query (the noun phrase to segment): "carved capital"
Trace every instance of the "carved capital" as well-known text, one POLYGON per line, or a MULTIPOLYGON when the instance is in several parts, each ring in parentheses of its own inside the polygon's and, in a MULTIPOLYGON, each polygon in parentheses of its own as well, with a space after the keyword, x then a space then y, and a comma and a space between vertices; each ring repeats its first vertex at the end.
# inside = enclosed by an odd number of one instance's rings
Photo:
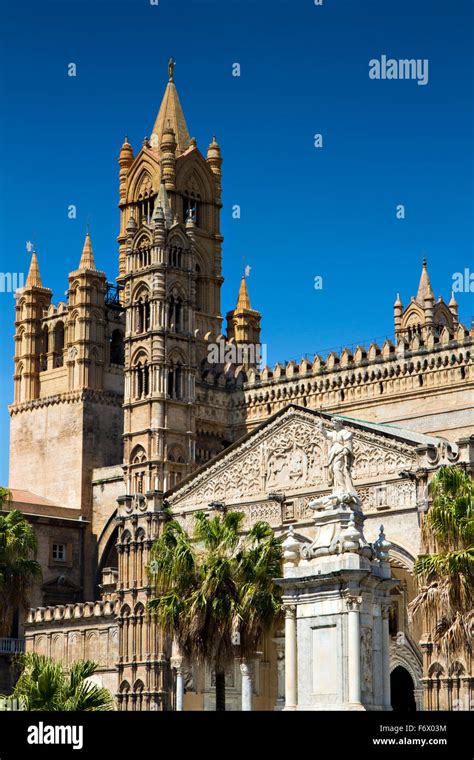
POLYGON ((347 608, 349 612, 359 612, 362 604, 362 597, 360 596, 348 595, 345 600, 347 608))
POLYGON ((242 677, 252 677, 253 671, 253 665, 251 662, 244 660, 243 659, 240 663, 240 670, 242 677))
POLYGON ((282 608, 285 614, 286 619, 287 618, 294 619, 296 618, 296 605, 294 604, 284 604, 282 608))

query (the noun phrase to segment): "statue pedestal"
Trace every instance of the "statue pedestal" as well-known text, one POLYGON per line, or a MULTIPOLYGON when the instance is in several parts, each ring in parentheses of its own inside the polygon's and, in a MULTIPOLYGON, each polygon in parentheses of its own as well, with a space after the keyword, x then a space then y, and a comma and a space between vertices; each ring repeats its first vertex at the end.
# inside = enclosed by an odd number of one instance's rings
POLYGON ((301 544, 292 533, 284 543, 285 553, 284 578, 277 580, 282 589, 287 619, 285 643, 286 655, 286 710, 390 710, 388 609, 390 605, 390 592, 397 582, 392 580, 384 534, 372 547, 365 540, 362 530, 362 514, 341 503, 318 512, 315 518, 316 536, 311 544, 301 544))

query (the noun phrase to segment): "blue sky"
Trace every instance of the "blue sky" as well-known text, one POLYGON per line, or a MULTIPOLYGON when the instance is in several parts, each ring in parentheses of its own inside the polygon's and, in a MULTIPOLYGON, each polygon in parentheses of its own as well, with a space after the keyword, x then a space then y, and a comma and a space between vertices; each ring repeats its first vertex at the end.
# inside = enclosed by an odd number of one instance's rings
MULTIPOLYGON (((177 60, 175 79, 189 128, 204 153, 215 132, 223 152, 223 314, 234 305, 243 263, 252 266, 248 283, 253 308, 262 311, 262 334, 271 363, 393 335, 392 305, 398 290, 405 304, 416 291, 422 258, 426 255, 435 294, 449 297, 453 273, 472 266, 473 216, 473 50, 472 0, 325 0, 320 8, 309 0, 160 0, 156 7, 147 0, 73 0, 25 2, 3 3, 0 36, 1 147, 0 194, 1 272, 27 272, 29 257, 25 242, 35 239, 44 284, 53 289, 55 302, 64 297, 68 272, 77 266, 88 220, 97 262, 111 280, 117 275, 118 191, 118 153, 126 133, 136 150, 151 131, 167 81, 167 60, 171 54, 177 60), (368 78, 368 60, 381 57, 429 59, 429 83, 421 87, 414 81, 375 81, 368 78), (396 219, 396 205, 405 204, 406 219, 396 219), (314 148, 314 134, 323 133, 323 149, 314 148), (241 205, 241 220, 232 219, 232 205, 241 205), (77 65, 76 78, 66 76, 70 61, 77 65), (77 220, 68 219, 68 205, 77 206, 77 220), (314 277, 323 276, 323 290, 314 290, 314 277), (241 77, 231 76, 234 62, 241 64, 241 77)), ((8 404, 12 396, 14 298, 0 292, 0 319, 4 346, 0 360, 0 483, 7 481, 8 404)), ((470 323, 472 294, 459 293, 460 318, 470 323)))

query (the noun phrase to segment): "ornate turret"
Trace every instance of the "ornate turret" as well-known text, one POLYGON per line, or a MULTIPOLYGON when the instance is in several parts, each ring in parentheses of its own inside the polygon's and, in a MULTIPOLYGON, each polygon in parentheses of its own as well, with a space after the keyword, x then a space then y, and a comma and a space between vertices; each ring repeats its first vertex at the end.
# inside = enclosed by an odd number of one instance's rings
POLYGON ((452 290, 451 297, 451 298, 448 305, 451 313, 453 317, 453 323, 456 328, 459 322, 458 315, 458 305, 454 295, 454 292, 452 290))
POLYGON ((175 190, 175 177, 176 155, 177 144, 175 134, 170 122, 164 129, 160 146, 161 158, 160 164, 162 172, 161 177, 166 186, 166 189, 171 190, 175 190))
POLYGON ((410 302, 404 311, 399 295, 394 305, 395 332, 397 339, 403 337, 409 340, 416 335, 418 340, 425 341, 431 336, 430 340, 436 340, 442 329, 446 327, 450 333, 453 333, 457 323, 457 305, 452 308, 445 303, 441 297, 436 301, 428 272, 426 258, 423 258, 422 271, 416 297, 412 297, 410 302))
MULTIPOLYGON (((238 297, 235 309, 227 313, 227 336, 229 340, 233 338, 236 343, 241 345, 256 346, 260 346, 260 324, 261 316, 260 312, 252 309, 248 292, 245 275, 241 279, 238 297)), ((247 363, 254 364, 259 362, 254 360, 247 363)))
POLYGON ((397 334, 400 329, 401 325, 401 320, 403 309, 403 305, 399 293, 397 293, 397 297, 394 306, 394 317, 395 333, 397 334))
POLYGON ((24 288, 17 291, 16 318, 14 389, 14 403, 20 403, 33 400, 39 397, 39 374, 41 370, 40 356, 44 351, 42 326, 41 322, 43 315, 51 303, 52 291, 43 287, 36 250, 33 250, 28 274, 24 288))
POLYGON ((70 309, 67 326, 67 347, 68 385, 70 390, 81 388, 101 388, 103 383, 103 372, 106 351, 105 338, 105 306, 106 276, 96 268, 89 231, 87 231, 78 270, 69 273, 69 288, 68 293, 70 309))
POLYGON ((134 156, 132 147, 128 141, 128 137, 126 136, 120 152, 118 162, 120 167, 119 178, 120 203, 125 202, 126 186, 126 181, 129 169, 134 160, 134 156))
POLYGON ((221 193, 222 165, 221 151, 214 135, 212 141, 209 146, 207 156, 207 162, 211 169, 217 180, 217 190, 219 197, 221 193))

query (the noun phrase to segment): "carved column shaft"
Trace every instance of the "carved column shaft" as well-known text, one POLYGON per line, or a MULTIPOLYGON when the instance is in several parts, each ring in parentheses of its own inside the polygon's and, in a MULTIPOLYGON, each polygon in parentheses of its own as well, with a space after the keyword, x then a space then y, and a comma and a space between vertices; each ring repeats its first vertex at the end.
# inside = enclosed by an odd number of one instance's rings
POLYGON ((361 664, 360 641, 360 609, 361 601, 360 597, 349 597, 347 601, 348 613, 348 693, 349 703, 354 704, 359 704, 361 700, 361 664))
POLYGON ((296 616, 296 605, 288 605, 285 609, 285 706, 284 710, 295 710, 297 705, 297 639, 296 616))
POLYGON ((383 705, 385 710, 391 710, 391 695, 390 672, 390 642, 389 619, 390 606, 382 606, 382 657, 383 679, 383 705))
POLYGON ((244 660, 240 664, 240 668, 242 680, 242 711, 252 711, 253 682, 252 681, 252 664, 244 660))

